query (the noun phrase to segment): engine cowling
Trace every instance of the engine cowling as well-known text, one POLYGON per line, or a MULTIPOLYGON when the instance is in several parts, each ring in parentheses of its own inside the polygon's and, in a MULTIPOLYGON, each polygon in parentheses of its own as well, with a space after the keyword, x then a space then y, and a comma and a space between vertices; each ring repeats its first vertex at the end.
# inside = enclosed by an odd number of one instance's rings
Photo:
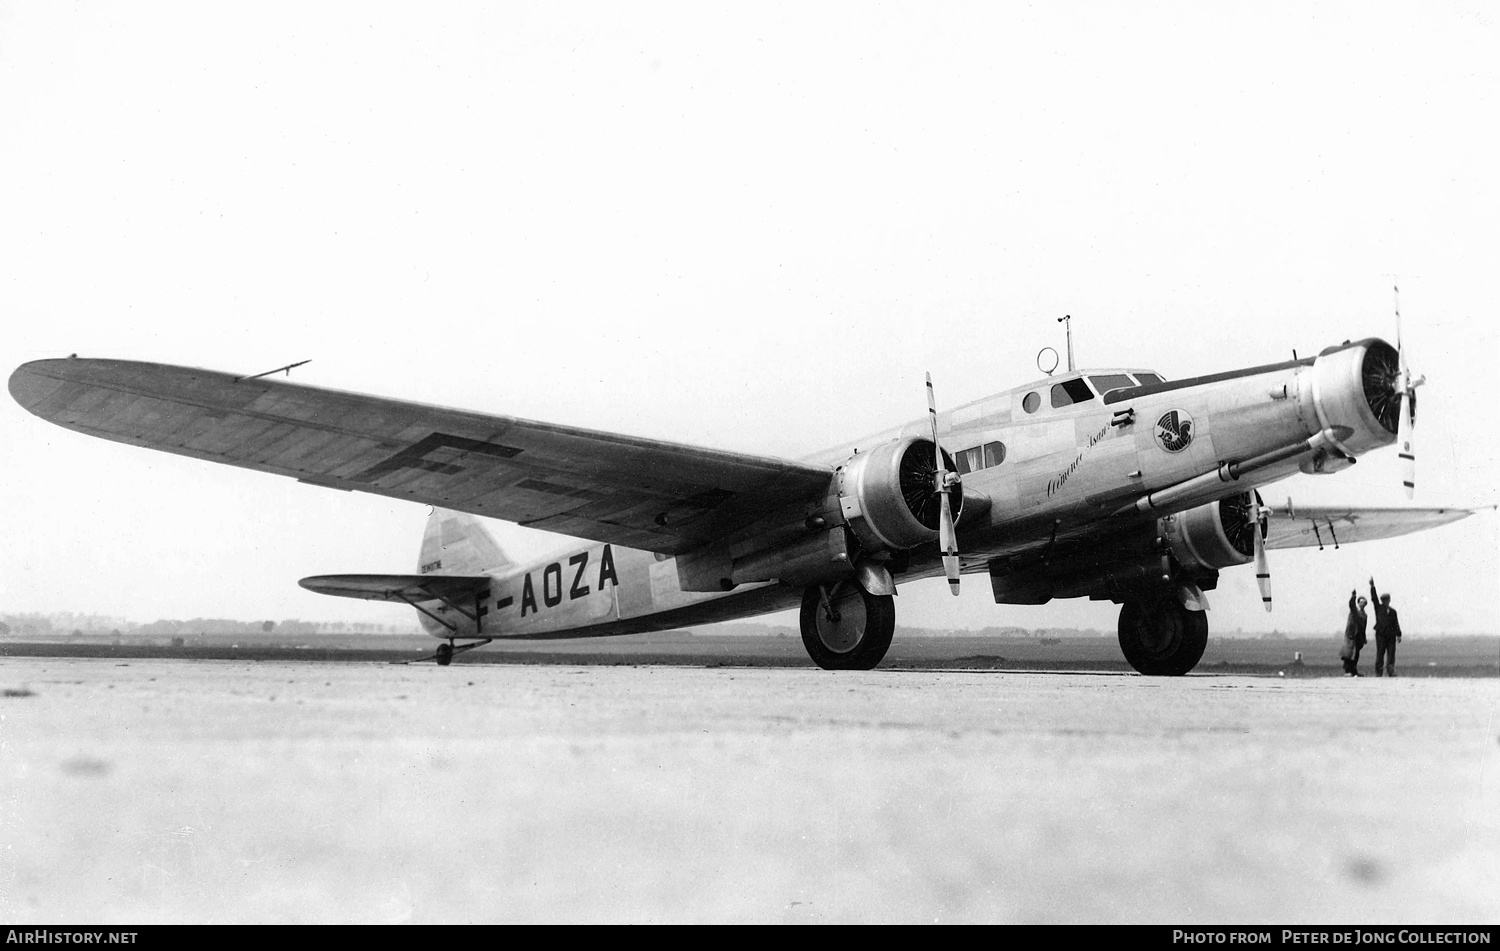
POLYGON ((1395 442, 1398 427, 1400 362, 1396 349, 1383 340, 1373 338, 1328 349, 1319 354, 1312 366, 1303 370, 1305 383, 1300 388, 1301 405, 1305 414, 1315 418, 1318 429, 1338 428, 1350 430, 1350 435, 1340 439, 1343 448, 1351 453, 1360 453, 1395 442))
POLYGON ((1159 533, 1166 541, 1176 561, 1190 572, 1213 571, 1247 563, 1254 558, 1254 532, 1260 530, 1251 517, 1251 500, 1248 492, 1206 504, 1159 520, 1159 533))
MULTIPOLYGON (((910 548, 938 540, 941 501, 934 490, 936 470, 934 444, 930 439, 909 436, 854 455, 837 469, 835 486, 843 516, 863 548, 868 551, 892 551, 910 548)), ((962 511, 963 495, 961 483, 951 488, 950 501, 956 521, 962 511)), ((944 466, 949 472, 957 471, 951 456, 944 451, 944 466)))

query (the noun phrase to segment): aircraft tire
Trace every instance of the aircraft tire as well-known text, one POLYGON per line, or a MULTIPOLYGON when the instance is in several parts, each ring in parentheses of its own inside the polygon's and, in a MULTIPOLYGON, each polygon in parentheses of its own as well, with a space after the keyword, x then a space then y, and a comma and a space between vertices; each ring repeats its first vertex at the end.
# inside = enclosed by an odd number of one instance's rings
POLYGON ((1181 676, 1192 670, 1200 660, 1206 648, 1208 631, 1206 612, 1188 610, 1171 593, 1154 597, 1128 600, 1121 607, 1118 630, 1120 647, 1126 659, 1135 670, 1147 676, 1181 676))
POLYGON ((831 670, 871 670, 879 664, 891 644, 895 625, 894 599, 889 595, 871 595, 853 581, 843 581, 827 587, 830 601, 836 612, 836 619, 831 619, 823 607, 823 585, 810 585, 805 589, 800 616, 800 624, 803 643, 811 659, 821 668, 831 670))
POLYGON ((451 664, 454 652, 451 645, 445 643, 438 646, 435 653, 435 657, 436 663, 440 666, 447 666, 451 664))

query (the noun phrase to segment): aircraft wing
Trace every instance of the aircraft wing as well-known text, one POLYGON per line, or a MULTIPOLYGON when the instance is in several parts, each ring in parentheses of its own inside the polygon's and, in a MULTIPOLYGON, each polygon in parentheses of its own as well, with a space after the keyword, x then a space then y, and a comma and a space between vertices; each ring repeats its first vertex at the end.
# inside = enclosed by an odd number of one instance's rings
POLYGON ((1470 516, 1475 510, 1463 508, 1374 508, 1343 506, 1300 506, 1289 501, 1280 507, 1270 507, 1265 548, 1272 549, 1336 545, 1394 537, 1437 527, 1470 516))
POLYGON ((141 362, 74 358, 27 362, 12 374, 8 388, 22 406, 43 419, 100 438, 290 477, 319 486, 378 494, 516 522, 530 527, 667 554, 678 554, 826 491, 833 473, 830 468, 608 433, 199 369, 141 362))
POLYGON ((299 585, 318 594, 406 603, 440 600, 450 603, 466 603, 487 590, 492 582, 489 576, 435 575, 391 575, 351 574, 316 576, 300 579, 299 585))

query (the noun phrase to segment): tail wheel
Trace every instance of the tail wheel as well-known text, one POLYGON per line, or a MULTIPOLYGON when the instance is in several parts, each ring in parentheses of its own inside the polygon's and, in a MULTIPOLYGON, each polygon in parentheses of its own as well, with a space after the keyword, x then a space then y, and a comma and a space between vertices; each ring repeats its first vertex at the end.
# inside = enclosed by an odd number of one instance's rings
POLYGON ((828 585, 811 585, 804 592, 800 617, 802 639, 809 656, 821 668, 833 670, 869 670, 878 665, 888 650, 894 633, 895 613, 893 597, 889 595, 871 595, 851 580, 828 585))
POLYGON ((1208 623, 1205 612, 1188 610, 1171 593, 1156 597, 1130 600, 1122 605, 1118 630, 1121 649, 1126 659, 1135 670, 1149 676, 1180 676, 1192 670, 1202 657, 1207 645, 1208 623))

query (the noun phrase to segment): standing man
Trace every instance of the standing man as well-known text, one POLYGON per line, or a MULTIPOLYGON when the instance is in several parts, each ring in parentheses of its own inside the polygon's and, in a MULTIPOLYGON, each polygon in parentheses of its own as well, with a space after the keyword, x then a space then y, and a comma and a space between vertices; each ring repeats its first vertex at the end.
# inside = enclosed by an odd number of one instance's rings
POLYGON ((1366 601, 1363 597, 1357 597, 1357 590, 1351 592, 1343 645, 1339 656, 1343 660, 1345 676, 1359 677, 1358 666, 1360 652, 1367 642, 1366 635, 1367 620, 1366 601))
POLYGON ((1395 647, 1400 642, 1402 634, 1396 610, 1390 607, 1390 595, 1378 595, 1372 576, 1370 580, 1371 605, 1375 615, 1375 632, 1377 647, 1375 666, 1375 676, 1381 677, 1383 668, 1388 670, 1390 677, 1395 677, 1395 647))

